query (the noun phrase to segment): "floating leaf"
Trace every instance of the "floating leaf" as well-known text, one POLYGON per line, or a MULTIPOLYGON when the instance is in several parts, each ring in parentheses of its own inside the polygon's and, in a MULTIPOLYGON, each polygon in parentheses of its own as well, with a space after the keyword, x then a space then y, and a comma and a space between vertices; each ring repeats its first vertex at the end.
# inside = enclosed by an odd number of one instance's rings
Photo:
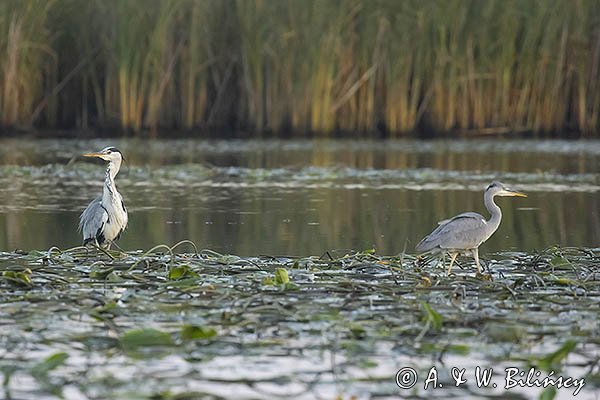
POLYGON ((192 270, 190 266, 186 265, 180 265, 170 269, 168 275, 168 279, 173 280, 178 280, 185 277, 196 276, 198 275, 192 270))
POLYGON ((23 271, 4 271, 2 274, 3 277, 10 282, 18 286, 31 286, 31 280, 30 276, 31 274, 31 270, 27 269, 23 271))
POLYGON ((275 284, 273 278, 271 277, 264 277, 262 280, 262 284, 265 285, 273 285, 275 284))
POLYGON ((571 264, 571 262, 563 256, 561 255, 555 255, 550 261, 550 265, 555 268, 563 267, 572 265, 571 264))
POLYGON ((290 282, 289 275, 287 270, 283 268, 277 268, 275 271, 275 276, 274 283, 278 285, 284 285, 289 283, 290 282))
POLYGON ((544 389, 541 393, 539 397, 539 400, 553 400, 557 393, 556 387, 550 386, 544 389))
POLYGON ((89 273, 89 277, 92 279, 105 280, 109 274, 110 274, 114 271, 114 267, 100 266, 94 266, 89 273))
POLYGON ((426 320, 430 322, 432 327, 436 330, 440 330, 442 326, 443 322, 443 317, 437 312, 426 302, 422 302, 421 304, 423 308, 425 315, 426 320))
POLYGON ((450 344, 445 349, 447 353, 452 353, 462 355, 468 355, 470 352, 470 346, 462 344, 450 344))
POLYGON ((571 279, 567 278, 556 278, 554 281, 555 284, 563 286, 573 286, 578 284, 577 282, 571 279))
POLYGON ((31 371, 32 375, 38 377, 46 375, 52 370, 64 364, 69 357, 67 353, 63 352, 58 352, 48 357, 39 363, 34 366, 31 371))
POLYGON ((174 345, 170 334, 156 329, 148 328, 143 329, 137 329, 131 330, 123 334, 119 340, 124 349, 135 349, 140 347, 163 346, 170 346, 174 345))
POLYGON ((352 323, 349 328, 352 335, 355 339, 364 339, 366 336, 366 331, 363 326, 360 325, 356 323, 352 323))
POLYGON ((576 341, 569 339, 556 351, 540 359, 538 363, 538 367, 543 370, 549 371, 554 370, 559 370, 561 366, 562 361, 568 356, 570 352, 574 350, 577 345, 576 341))
POLYGON ((103 305, 94 308, 94 311, 98 313, 104 313, 111 312, 117 308, 117 304, 115 300, 111 301, 110 301, 103 305))
POLYGON ((180 334, 182 339, 186 340, 205 339, 210 339, 217 336, 217 332, 214 328, 201 326, 189 325, 184 325, 181 329, 180 334))
POLYGON ((365 359, 359 359, 358 361, 358 365, 356 365, 362 369, 374 368, 378 366, 379 365, 376 361, 365 359))
POLYGON ((174 280, 170 280, 164 283, 169 287, 174 288, 176 288, 175 287, 183 289, 192 288, 198 287, 199 283, 198 279, 196 278, 180 278, 182 279, 174 280))

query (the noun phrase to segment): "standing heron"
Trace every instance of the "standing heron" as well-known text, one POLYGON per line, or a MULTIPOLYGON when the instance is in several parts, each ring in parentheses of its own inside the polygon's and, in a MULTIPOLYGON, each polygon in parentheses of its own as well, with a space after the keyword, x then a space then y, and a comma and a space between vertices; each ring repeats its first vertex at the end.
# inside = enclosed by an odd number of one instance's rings
POLYGON ((450 275, 452 266, 459 253, 471 253, 476 263, 478 273, 481 273, 478 251, 478 247, 490 237, 498 228, 501 222, 502 214, 500 207, 494 201, 494 196, 509 196, 528 197, 523 193, 509 189, 499 182, 492 182, 486 189, 484 195, 484 203, 492 218, 488 220, 478 213, 470 212, 460 214, 450 219, 440 221, 438 226, 434 231, 419 242, 416 247, 417 252, 444 253, 451 255, 451 261, 447 271, 450 275))
POLYGON ((82 156, 100 158, 108 162, 102 195, 93 200, 82 213, 80 217, 79 229, 83 234, 83 244, 93 243, 98 246, 109 249, 112 242, 118 240, 121 234, 126 227, 128 222, 128 214, 121 195, 117 190, 114 180, 119 171, 123 158, 121 153, 116 147, 107 147, 99 152, 85 154, 82 156))

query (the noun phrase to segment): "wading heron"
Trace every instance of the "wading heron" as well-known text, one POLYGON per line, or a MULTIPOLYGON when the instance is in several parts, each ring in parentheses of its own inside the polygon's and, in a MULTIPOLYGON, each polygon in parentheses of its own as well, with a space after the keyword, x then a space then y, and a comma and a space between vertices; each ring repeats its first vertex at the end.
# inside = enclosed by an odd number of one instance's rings
POLYGON ((452 266, 459 253, 471 253, 476 263, 478 273, 481 273, 478 251, 478 247, 490 237, 499 227, 502 217, 501 209, 494 201, 494 196, 509 196, 528 197, 523 193, 509 189, 499 182, 492 182, 486 189, 484 195, 484 203, 492 218, 488 220, 478 213, 470 212, 460 214, 450 219, 440 221, 438 226, 434 231, 419 242, 416 247, 417 252, 434 254, 441 253, 450 254, 451 260, 447 273, 450 274, 452 266))
POLYGON ((123 158, 121 152, 114 147, 107 147, 99 152, 85 154, 82 156, 100 158, 108 162, 102 195, 93 200, 82 213, 80 217, 79 228, 83 235, 83 245, 90 243, 109 249, 112 242, 118 240, 121 234, 126 227, 128 222, 128 214, 121 195, 117 190, 114 180, 119 171, 123 158))

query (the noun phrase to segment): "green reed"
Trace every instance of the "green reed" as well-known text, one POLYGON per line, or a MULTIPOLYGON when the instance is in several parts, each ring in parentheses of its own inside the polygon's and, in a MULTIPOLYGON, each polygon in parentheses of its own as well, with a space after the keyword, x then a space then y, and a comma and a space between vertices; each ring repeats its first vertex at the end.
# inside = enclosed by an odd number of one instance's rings
MULTIPOLYGON (((55 1, 26 1, 8 0, 0 3, 0 123, 6 127, 25 126, 30 123, 30 117, 34 112, 39 103, 43 101, 49 89, 56 84, 57 74, 57 55, 52 46, 52 32, 46 27, 47 15, 48 10, 54 6, 55 1)), ((54 119, 50 117, 47 122, 52 124, 54 119)))
POLYGON ((117 128, 136 132, 147 129, 236 129, 256 133, 264 132, 330 135, 338 131, 372 134, 383 129, 390 137, 427 129, 439 134, 460 132, 468 134, 524 132, 547 133, 574 132, 593 137, 599 128, 600 94, 600 4, 584 0, 521 1, 431 0, 304 0, 148 0, 95 0, 7 1, 0 3, 0 123, 5 127, 33 125, 42 128, 117 128))

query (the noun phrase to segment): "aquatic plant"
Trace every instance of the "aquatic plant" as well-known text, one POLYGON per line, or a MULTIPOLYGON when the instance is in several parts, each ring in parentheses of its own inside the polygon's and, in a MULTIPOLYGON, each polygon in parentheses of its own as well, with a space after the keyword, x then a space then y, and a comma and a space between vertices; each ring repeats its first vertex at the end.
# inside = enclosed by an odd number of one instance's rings
MULTIPOLYGON (((598 252, 588 249, 551 247, 535 253, 499 253, 486 260, 494 278, 476 279, 469 268, 447 277, 443 265, 406 254, 383 257, 371 249, 362 252, 328 251, 321 256, 290 257, 286 256, 240 257, 197 248, 193 242, 185 241, 172 246, 161 245, 147 251, 101 252, 84 247, 0 254, 0 315, 6 330, 1 339, 4 347, 0 366, 6 397, 39 397, 49 392, 60 398, 63 390, 76 390, 90 397, 97 392, 112 397, 169 398, 167 391, 184 399, 187 388, 202 388, 204 396, 197 393, 189 397, 213 397, 232 385, 245 392, 264 394, 276 383, 279 393, 301 393, 309 397, 328 391, 353 394, 375 392, 389 397, 402 393, 393 381, 400 362, 416 367, 421 378, 432 364, 449 369, 455 362, 470 372, 483 362, 498 371, 506 365, 526 369, 531 367, 586 379, 585 391, 598 390, 596 350, 598 346, 597 305, 600 294, 597 276, 598 252)), ((477 389, 473 380, 464 386, 444 385, 444 393, 455 398, 477 389)), ((414 389, 423 394, 421 384, 414 389)))

